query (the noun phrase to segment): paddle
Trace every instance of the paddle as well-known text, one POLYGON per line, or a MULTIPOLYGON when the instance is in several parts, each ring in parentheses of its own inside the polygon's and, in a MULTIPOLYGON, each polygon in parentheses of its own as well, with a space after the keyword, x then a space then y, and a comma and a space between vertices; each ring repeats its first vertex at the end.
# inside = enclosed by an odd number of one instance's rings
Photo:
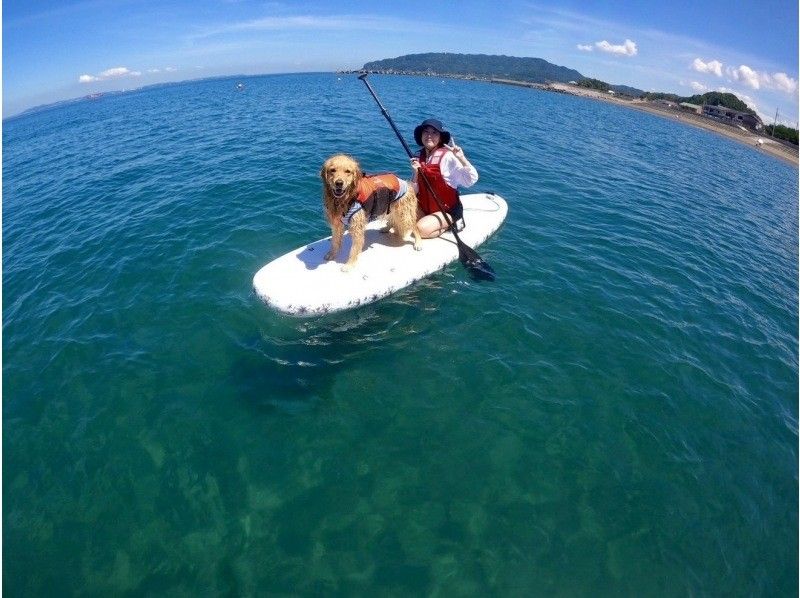
MULTIPOLYGON (((446 220, 449 228, 455 238, 459 253, 459 259, 473 279, 495 281, 495 272, 489 264, 478 255, 476 251, 465 244, 458 235, 454 220, 445 210, 442 204, 424 173, 421 169, 417 171, 446 220)), ((410 159, 415 157, 397 127, 377 96, 370 84, 366 79, 368 73, 362 73, 358 78, 363 81, 380 108, 383 115, 387 120, 403 146, 410 159)))

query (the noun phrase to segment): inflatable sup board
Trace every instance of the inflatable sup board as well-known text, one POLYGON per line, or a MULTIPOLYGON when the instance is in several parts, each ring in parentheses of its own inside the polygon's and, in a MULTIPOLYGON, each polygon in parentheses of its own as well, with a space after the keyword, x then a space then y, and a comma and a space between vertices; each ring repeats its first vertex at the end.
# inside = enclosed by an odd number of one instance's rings
MULTIPOLYGON (((254 276, 253 287, 258 297, 269 306, 280 312, 294 316, 311 317, 348 309, 373 302, 401 289, 458 259, 458 247, 450 231, 435 239, 423 239, 421 251, 414 251, 411 234, 403 244, 396 235, 379 232, 384 222, 376 221, 366 226, 364 247, 353 270, 346 272, 340 271, 350 252, 351 236, 345 233, 339 253, 335 260, 325 262, 324 256, 330 248, 330 236, 289 252, 262 267, 254 276)), ((469 247, 476 248, 498 229, 506 217, 508 208, 505 200, 494 193, 462 194, 465 227, 458 236, 469 247)))

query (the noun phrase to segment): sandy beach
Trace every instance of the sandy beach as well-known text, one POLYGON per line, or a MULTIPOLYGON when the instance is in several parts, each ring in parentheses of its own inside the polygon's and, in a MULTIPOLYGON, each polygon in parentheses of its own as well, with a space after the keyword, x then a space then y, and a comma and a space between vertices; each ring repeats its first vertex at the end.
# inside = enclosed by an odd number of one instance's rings
POLYGON ((494 82, 535 88, 560 93, 565 93, 611 103, 629 108, 643 111, 708 130, 744 144, 757 151, 776 157, 798 167, 798 146, 785 144, 768 136, 755 133, 738 127, 717 122, 709 118, 678 109, 671 108, 640 99, 624 99, 608 93, 568 84, 554 83, 543 85, 494 78, 494 82))

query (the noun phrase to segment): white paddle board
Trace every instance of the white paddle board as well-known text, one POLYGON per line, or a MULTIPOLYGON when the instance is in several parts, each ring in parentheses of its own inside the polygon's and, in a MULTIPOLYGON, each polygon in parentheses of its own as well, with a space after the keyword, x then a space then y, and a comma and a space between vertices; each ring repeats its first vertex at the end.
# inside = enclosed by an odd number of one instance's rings
MULTIPOLYGON (((344 273, 341 268, 350 253, 351 235, 345 233, 339 253, 335 260, 325 261, 324 256, 330 248, 330 237, 319 240, 290 252, 262 267, 254 276, 253 286, 257 296, 269 306, 288 315, 305 317, 316 316, 352 308, 372 302, 395 292, 428 275, 441 269, 458 258, 458 247, 450 231, 435 239, 423 239, 421 251, 414 251, 411 234, 402 244, 396 235, 379 232, 384 223, 376 220, 366 227, 364 248, 353 270, 344 273)), ((458 236, 469 247, 476 248, 498 229, 506 217, 508 208, 505 199, 491 193, 461 195, 466 227, 458 236)))

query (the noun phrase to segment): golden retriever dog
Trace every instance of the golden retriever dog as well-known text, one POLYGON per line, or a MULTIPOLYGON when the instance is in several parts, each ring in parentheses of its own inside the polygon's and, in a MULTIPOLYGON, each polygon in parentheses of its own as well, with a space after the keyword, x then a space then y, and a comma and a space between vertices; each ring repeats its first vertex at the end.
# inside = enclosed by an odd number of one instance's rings
POLYGON ((344 272, 352 270, 363 248, 366 224, 373 220, 382 219, 386 221, 386 226, 381 232, 388 232, 393 229, 403 242, 409 233, 413 233, 415 250, 421 250, 421 236, 416 224, 417 198, 412 186, 392 174, 366 176, 355 159, 345 154, 335 154, 325 161, 320 172, 323 185, 323 201, 325 213, 332 232, 331 248, 325 256, 325 260, 334 260, 339 252, 345 228, 349 230, 352 240, 351 248, 347 262, 341 267, 344 272))

